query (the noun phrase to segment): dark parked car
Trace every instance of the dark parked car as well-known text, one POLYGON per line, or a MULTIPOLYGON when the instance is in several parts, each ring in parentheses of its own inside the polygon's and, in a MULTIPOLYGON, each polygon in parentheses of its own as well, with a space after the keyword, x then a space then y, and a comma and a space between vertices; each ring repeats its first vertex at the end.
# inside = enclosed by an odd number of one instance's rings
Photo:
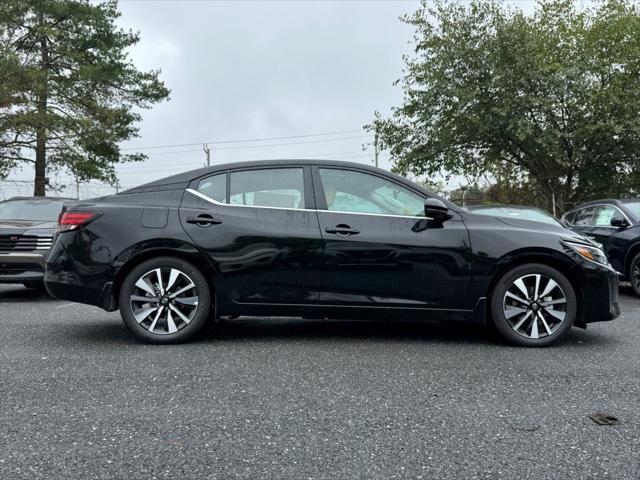
POLYGON ((583 204, 565 214, 562 218, 563 223, 573 230, 591 238, 602 244, 613 267, 622 274, 623 279, 630 282, 635 295, 640 296, 640 199, 630 199, 618 200, 608 199, 595 201, 583 204))
POLYGON ((553 215, 546 211, 535 207, 515 205, 493 204, 491 205, 475 205, 466 207, 467 211, 477 214, 526 220, 535 221, 559 226, 563 226, 553 215))
POLYGON ((406 179, 373 167, 343 162, 291 160, 229 164, 187 172, 91 202, 85 202, 65 210, 60 221, 60 232, 48 257, 46 283, 49 292, 58 298, 96 305, 111 311, 119 308, 126 326, 141 340, 158 343, 179 342, 191 337, 209 317, 264 316, 296 316, 310 318, 411 318, 492 323, 507 340, 517 345, 546 346, 562 338, 572 326, 613 319, 618 315, 617 276, 601 250, 585 238, 560 226, 471 214, 406 179))
POLYGON ((15 197, 8 200, 0 202, 0 283, 21 283, 30 288, 43 288, 45 258, 51 246, 54 234, 57 229, 57 223, 64 204, 74 202, 70 199, 38 197, 15 197))

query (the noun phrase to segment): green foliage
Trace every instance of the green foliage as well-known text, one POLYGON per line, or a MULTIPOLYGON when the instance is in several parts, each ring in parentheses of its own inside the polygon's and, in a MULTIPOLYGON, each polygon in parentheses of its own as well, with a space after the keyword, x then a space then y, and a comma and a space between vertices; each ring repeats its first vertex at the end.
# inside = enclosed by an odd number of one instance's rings
MULTIPOLYGON (((119 29, 114 22, 119 16, 116 0, 96 2, 85 0, 4 0, 0 6, 0 175, 21 161, 35 163, 37 177, 44 177, 45 173, 64 168, 74 173, 81 180, 96 179, 115 183, 114 163, 141 160, 143 155, 123 155, 117 143, 137 136, 140 117, 139 111, 167 98, 170 92, 159 79, 159 71, 140 72, 127 57, 127 49, 139 42, 139 33, 119 29)), ((44 186, 36 184, 36 194, 44 194, 44 186)))
POLYGON ((466 3, 423 0, 421 8, 404 20, 415 27, 415 54, 406 60, 405 74, 401 81, 405 101, 386 119, 378 114, 370 129, 378 131, 384 147, 390 151, 398 172, 432 176, 436 173, 509 177, 543 192, 549 209, 551 193, 555 193, 560 211, 576 202, 596 197, 613 196, 640 190, 640 40, 640 10, 631 0, 604 0, 592 8, 582 8, 573 0, 539 0, 534 14, 528 16, 495 0, 466 3))

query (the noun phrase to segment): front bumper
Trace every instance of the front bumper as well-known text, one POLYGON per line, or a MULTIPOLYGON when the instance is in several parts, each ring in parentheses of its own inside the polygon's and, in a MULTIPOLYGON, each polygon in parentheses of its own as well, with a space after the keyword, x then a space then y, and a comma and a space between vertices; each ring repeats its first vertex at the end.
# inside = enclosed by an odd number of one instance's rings
POLYGON ((46 251, 42 252, 34 251, 35 252, 24 253, 20 252, 0 253, 0 284, 20 283, 34 281, 42 281, 44 277, 46 251))
POLYGON ((619 281, 617 272, 611 268, 609 268, 588 262, 582 262, 579 274, 582 279, 582 311, 578 322, 584 324, 615 319, 620 315, 619 298, 619 281))

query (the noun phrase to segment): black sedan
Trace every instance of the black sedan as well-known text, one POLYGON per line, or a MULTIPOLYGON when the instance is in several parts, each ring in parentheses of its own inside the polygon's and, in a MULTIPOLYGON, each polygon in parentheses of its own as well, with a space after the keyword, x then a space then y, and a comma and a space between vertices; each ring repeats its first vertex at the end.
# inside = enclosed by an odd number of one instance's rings
POLYGON ((582 236, 558 226, 469 213, 409 180, 376 168, 344 162, 289 160, 229 164, 183 173, 114 195, 68 208, 61 217, 59 235, 47 260, 46 284, 49 292, 57 298, 95 305, 110 311, 118 309, 131 332, 144 341, 156 343, 182 342, 196 333, 207 320, 244 315, 319 318, 410 318, 476 322, 491 325, 510 343, 527 346, 546 346, 562 338, 574 324, 583 328, 590 322, 610 320, 619 315, 616 274, 601 249, 582 236))
POLYGON ((607 199, 594 201, 580 205, 563 216, 563 222, 573 230, 586 236, 591 237, 603 245, 613 267, 620 272, 623 279, 629 281, 635 294, 640 297, 640 199, 607 199))

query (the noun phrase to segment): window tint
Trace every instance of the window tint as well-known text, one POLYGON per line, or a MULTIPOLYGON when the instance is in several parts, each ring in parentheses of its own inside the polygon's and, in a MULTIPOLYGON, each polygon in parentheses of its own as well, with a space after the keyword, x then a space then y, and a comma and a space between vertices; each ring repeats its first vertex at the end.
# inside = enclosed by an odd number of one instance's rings
POLYGON ((222 203, 226 203, 226 172, 221 174, 215 175, 201 180, 198 186, 197 190, 215 201, 222 203))
POLYGON ((619 217, 624 218, 621 212, 613 206, 604 205, 597 208, 596 213, 594 224, 596 226, 602 226, 611 227, 611 219, 614 217, 619 217))
POLYGON ((424 216, 424 198, 392 182, 371 174, 348 170, 320 168, 320 176, 325 195, 328 210, 333 211, 414 216, 424 216))
POLYGON ((593 225, 594 215, 596 207, 588 207, 577 211, 573 220, 573 225, 578 226, 589 226, 593 225))
POLYGON ((305 208, 304 199, 304 176, 302 168, 276 168, 270 169, 251 170, 231 173, 230 184, 230 204, 235 205, 261 206, 287 208, 305 208))

